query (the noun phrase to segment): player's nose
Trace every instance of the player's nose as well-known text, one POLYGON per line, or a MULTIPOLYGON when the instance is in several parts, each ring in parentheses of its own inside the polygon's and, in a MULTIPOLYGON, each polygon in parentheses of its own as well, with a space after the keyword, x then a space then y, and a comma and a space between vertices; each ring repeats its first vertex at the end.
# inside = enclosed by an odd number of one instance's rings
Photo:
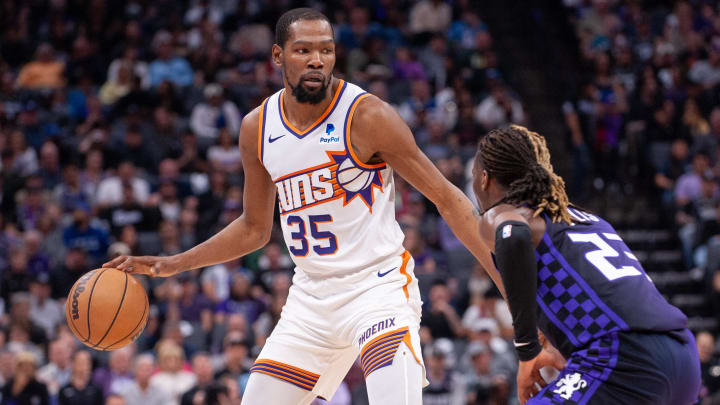
POLYGON ((308 68, 317 70, 321 69, 324 65, 321 59, 319 50, 311 53, 310 58, 307 63, 308 68))

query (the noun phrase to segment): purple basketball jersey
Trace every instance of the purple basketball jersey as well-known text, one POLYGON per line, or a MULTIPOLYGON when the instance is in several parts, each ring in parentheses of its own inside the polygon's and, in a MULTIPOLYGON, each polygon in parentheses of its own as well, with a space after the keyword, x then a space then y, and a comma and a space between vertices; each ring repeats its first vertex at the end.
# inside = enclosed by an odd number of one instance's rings
POLYGON ((683 313, 664 299, 644 271, 640 263, 609 223, 591 214, 571 208, 571 215, 578 222, 570 226, 566 222, 554 223, 546 217, 546 231, 536 250, 538 269, 538 326, 565 357, 612 331, 668 331, 686 328, 687 318, 683 313))

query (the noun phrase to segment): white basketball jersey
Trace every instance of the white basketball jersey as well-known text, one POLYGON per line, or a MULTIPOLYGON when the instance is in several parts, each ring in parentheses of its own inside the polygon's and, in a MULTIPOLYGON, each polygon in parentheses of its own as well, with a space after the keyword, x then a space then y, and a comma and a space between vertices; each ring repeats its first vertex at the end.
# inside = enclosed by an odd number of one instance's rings
POLYGON ((284 117, 283 89, 265 100, 260 110, 259 143, 259 157, 277 187, 280 218, 286 244, 297 267, 312 278, 337 276, 353 273, 403 253, 403 234, 395 219, 394 188, 392 169, 384 163, 369 165, 359 162, 349 141, 349 134, 352 117, 358 102, 369 94, 359 87, 341 80, 329 107, 306 131, 299 131, 284 117))

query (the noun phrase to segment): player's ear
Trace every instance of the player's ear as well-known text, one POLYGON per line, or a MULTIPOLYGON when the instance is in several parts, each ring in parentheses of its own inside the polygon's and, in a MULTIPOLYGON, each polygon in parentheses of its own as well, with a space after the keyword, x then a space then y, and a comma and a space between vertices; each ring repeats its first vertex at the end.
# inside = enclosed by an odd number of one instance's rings
POLYGON ((281 66, 281 60, 283 49, 277 44, 273 44, 272 49, 272 56, 273 64, 274 62, 277 66, 281 66))
POLYGON ((488 170, 483 169, 482 168, 480 186, 481 184, 481 190, 486 190, 489 186, 489 175, 487 171, 488 170))

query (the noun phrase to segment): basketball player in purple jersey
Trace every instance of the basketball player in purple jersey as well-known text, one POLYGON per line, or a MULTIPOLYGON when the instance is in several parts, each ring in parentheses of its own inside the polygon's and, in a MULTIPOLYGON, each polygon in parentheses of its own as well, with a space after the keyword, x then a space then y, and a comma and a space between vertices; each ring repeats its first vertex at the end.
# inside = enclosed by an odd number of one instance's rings
POLYGON ((666 302, 616 231, 604 220, 569 204, 562 179, 554 173, 544 138, 520 126, 494 130, 480 140, 473 173, 475 191, 482 214, 480 235, 491 249, 505 288, 513 320, 516 348, 520 362, 517 380, 521 403, 538 404, 689 405, 697 401, 700 385, 700 373, 697 349, 692 334, 686 327, 687 319, 681 311, 666 302), (538 372, 543 365, 552 364, 552 352, 543 349, 538 341, 538 328, 568 361, 558 377, 538 391, 535 382, 543 383, 538 372))

